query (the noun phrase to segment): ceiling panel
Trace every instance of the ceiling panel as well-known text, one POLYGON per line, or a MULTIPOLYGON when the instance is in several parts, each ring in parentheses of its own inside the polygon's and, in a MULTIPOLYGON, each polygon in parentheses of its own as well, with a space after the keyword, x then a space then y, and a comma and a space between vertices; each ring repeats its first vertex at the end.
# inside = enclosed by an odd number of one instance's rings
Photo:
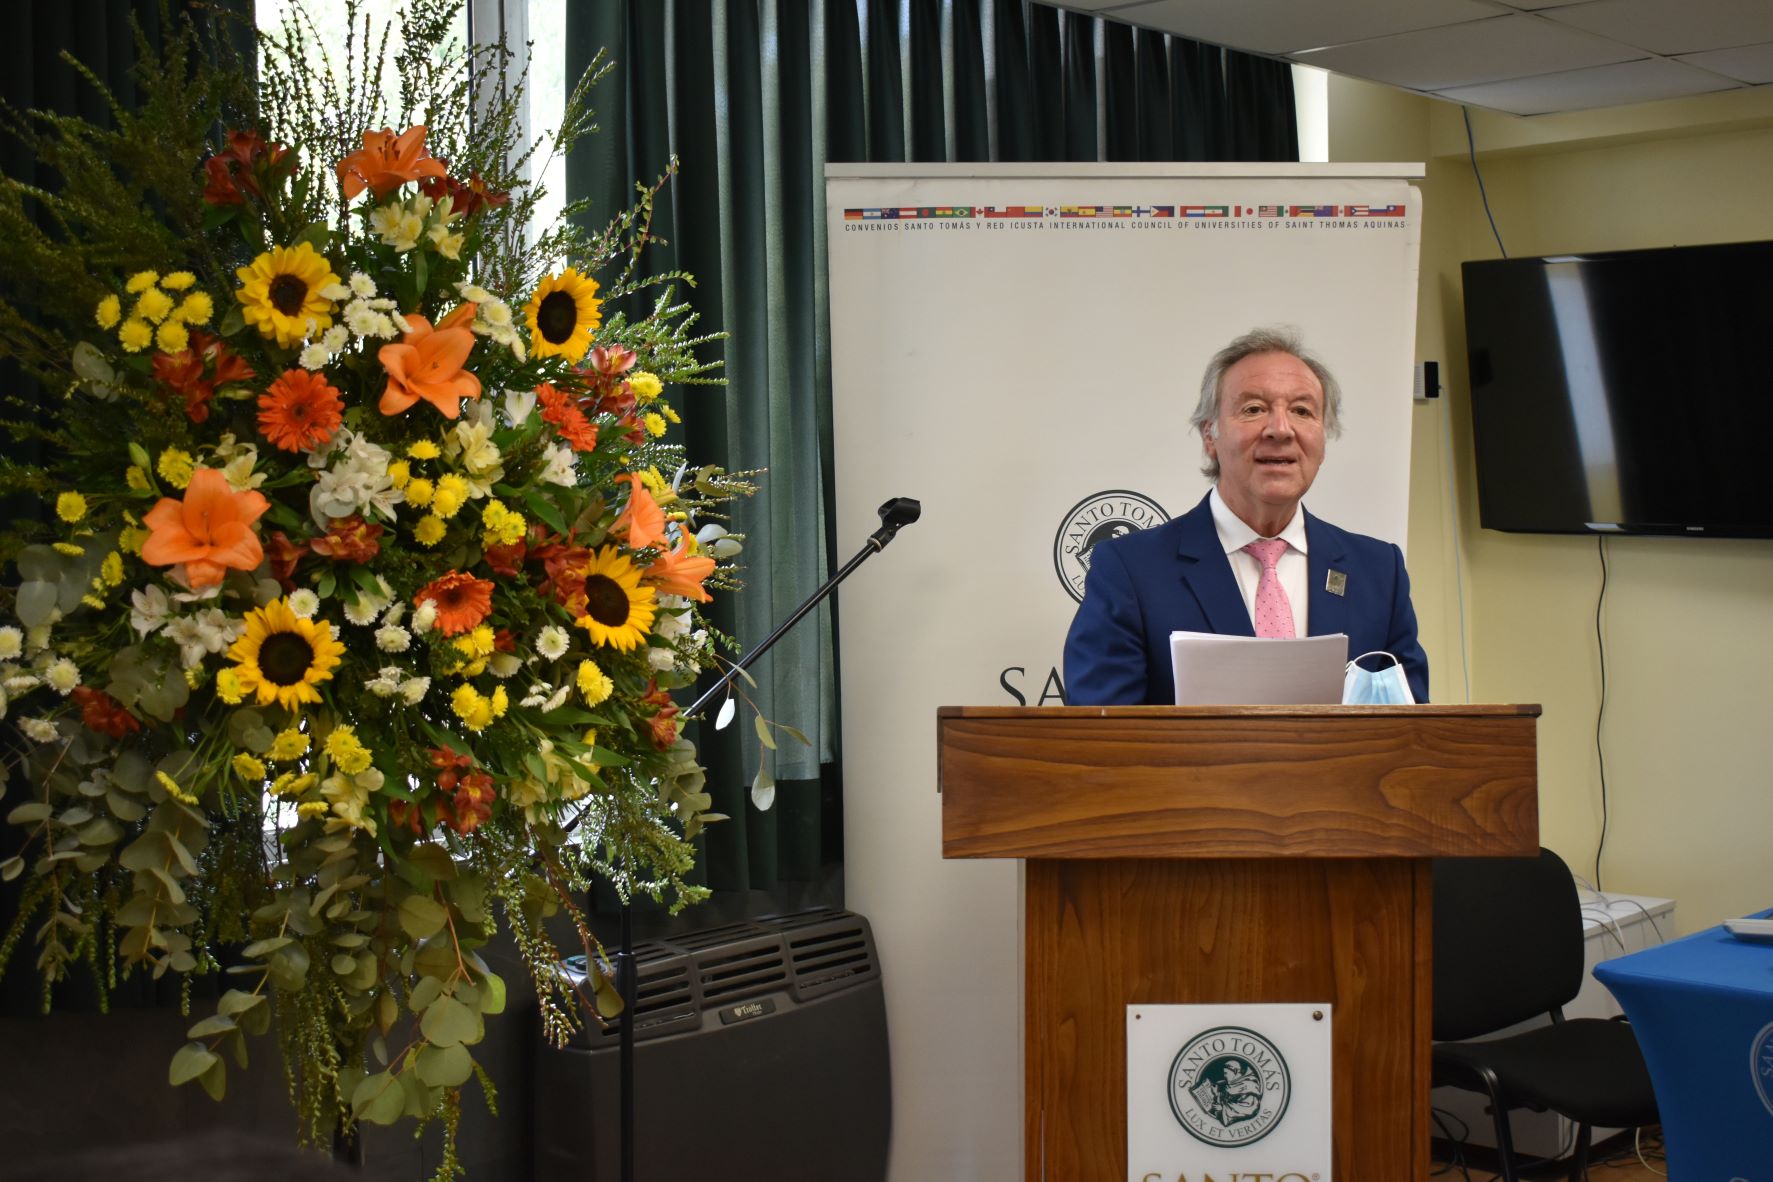
POLYGON ((1360 0, 1350 3, 1328 3, 1323 0, 1157 0, 1110 9, 1107 15, 1133 24, 1258 53, 1285 54, 1447 24, 1476 20, 1496 15, 1502 9, 1484 0, 1360 0))
POLYGON ((1684 54, 1773 41, 1773 0, 1594 0, 1545 11, 1545 17, 1661 54, 1684 54))
POLYGON ((1697 67, 1709 70, 1746 83, 1765 84, 1773 83, 1773 42, 1713 51, 1683 56, 1679 60, 1697 67))
POLYGON ((1731 80, 1677 62, 1661 59, 1644 60, 1437 91, 1444 98, 1521 115, 1530 115, 1595 108, 1673 98, 1733 88, 1731 80))
POLYGON ((1566 71, 1646 57, 1639 49, 1527 15, 1507 15, 1489 19, 1410 32, 1293 55, 1297 62, 1417 90, 1438 90, 1513 77, 1566 71))

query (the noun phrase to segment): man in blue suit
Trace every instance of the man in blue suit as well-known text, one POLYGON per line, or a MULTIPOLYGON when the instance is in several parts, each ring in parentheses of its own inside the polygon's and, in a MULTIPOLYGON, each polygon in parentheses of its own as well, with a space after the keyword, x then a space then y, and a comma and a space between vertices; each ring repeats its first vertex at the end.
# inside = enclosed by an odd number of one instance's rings
POLYGON ((1326 437, 1337 435, 1341 394, 1333 375, 1288 332, 1262 328, 1245 334, 1217 353, 1207 367, 1191 425, 1202 433, 1205 473, 1216 485, 1196 508, 1164 525, 1101 542, 1089 552, 1084 597, 1069 631, 1064 656, 1066 698, 1073 705, 1174 703, 1169 634, 1178 630, 1249 636, 1348 634, 1351 658, 1370 652, 1389 652, 1401 662, 1416 702, 1428 701, 1427 660, 1420 645, 1402 554, 1395 545, 1339 529, 1307 513, 1300 504, 1323 461, 1326 437))

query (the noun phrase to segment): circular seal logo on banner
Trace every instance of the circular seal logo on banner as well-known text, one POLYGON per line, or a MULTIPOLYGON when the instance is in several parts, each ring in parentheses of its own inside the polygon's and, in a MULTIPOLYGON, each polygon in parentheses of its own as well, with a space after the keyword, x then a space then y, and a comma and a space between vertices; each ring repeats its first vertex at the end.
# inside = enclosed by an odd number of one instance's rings
POLYGON ((1750 1056, 1752 1077, 1759 1097, 1769 1113, 1773 1115, 1773 1023, 1769 1023, 1752 1039, 1750 1056))
POLYGON ((1171 1065, 1168 1097, 1173 1114, 1184 1129, 1201 1142, 1219 1146, 1252 1144, 1279 1126, 1290 1101, 1290 1074, 1284 1057, 1270 1040, 1255 1031, 1237 1027, 1219 1027, 1200 1033, 1183 1046, 1171 1065))
POLYGON ((1081 602, 1092 551, 1100 542, 1166 522, 1171 519, 1158 503, 1142 494, 1126 490, 1110 490, 1093 494, 1078 503, 1064 517, 1054 540, 1054 563, 1059 579, 1073 599, 1081 602))

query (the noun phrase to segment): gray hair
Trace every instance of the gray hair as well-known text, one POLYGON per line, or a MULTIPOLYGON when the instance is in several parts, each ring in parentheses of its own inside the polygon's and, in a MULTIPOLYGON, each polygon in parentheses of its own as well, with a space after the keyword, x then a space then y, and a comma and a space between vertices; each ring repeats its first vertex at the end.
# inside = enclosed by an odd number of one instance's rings
MULTIPOLYGON (((1325 400, 1325 429, 1327 437, 1334 438, 1340 434, 1340 385, 1325 365, 1303 347, 1296 329, 1278 326, 1252 329, 1236 338, 1212 357, 1202 376, 1199 400, 1190 420, 1190 425, 1206 437, 1217 419, 1224 375, 1228 369, 1249 357, 1267 353, 1283 353, 1296 358, 1310 370, 1322 386, 1325 400)), ((1217 480, 1221 470, 1217 457, 1209 455, 1203 460, 1202 472, 1210 480, 1217 480)))

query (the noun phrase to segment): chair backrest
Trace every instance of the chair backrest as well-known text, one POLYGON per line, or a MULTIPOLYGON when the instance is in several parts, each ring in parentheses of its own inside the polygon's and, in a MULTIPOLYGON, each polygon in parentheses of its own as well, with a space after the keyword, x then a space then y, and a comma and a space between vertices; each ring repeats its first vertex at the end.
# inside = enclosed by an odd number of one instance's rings
POLYGON ((1456 858, 1437 860, 1433 872, 1433 1038, 1438 1041, 1474 1038, 1550 1012, 1573 999, 1581 987, 1584 971, 1584 935, 1577 889, 1568 867, 1558 855, 1542 848, 1537 858, 1456 858))

